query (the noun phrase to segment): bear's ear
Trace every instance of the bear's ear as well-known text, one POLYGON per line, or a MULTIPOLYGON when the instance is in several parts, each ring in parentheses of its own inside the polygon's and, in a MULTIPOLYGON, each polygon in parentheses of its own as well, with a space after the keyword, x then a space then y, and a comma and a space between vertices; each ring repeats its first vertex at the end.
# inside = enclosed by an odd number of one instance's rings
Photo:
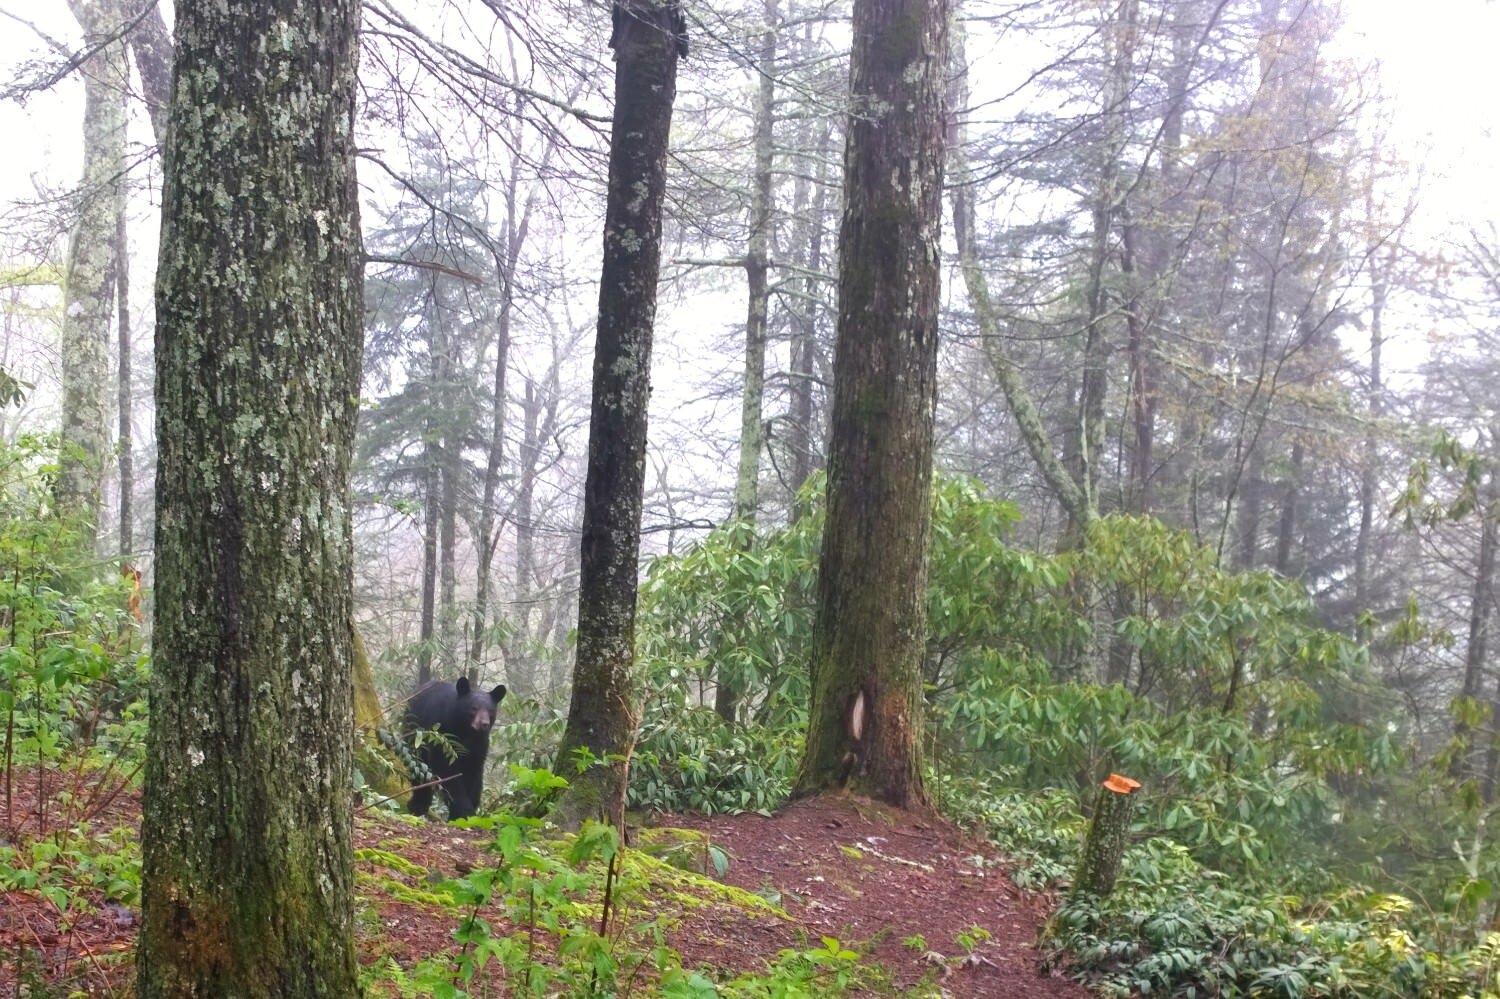
POLYGON ((507 692, 506 684, 499 684, 490 691, 490 697, 497 706, 503 699, 507 692))
POLYGON ((469 695, 471 688, 467 677, 461 676, 456 680, 456 689, 458 697, 464 697, 469 695))

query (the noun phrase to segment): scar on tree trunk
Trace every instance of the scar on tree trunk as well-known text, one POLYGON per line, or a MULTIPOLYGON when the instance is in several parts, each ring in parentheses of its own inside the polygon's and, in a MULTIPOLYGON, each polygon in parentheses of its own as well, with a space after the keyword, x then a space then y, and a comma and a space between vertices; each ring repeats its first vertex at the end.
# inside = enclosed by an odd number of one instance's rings
POLYGON ((868 727, 868 705, 869 701, 863 688, 859 688, 852 696, 844 713, 846 733, 851 745, 842 758, 842 768, 838 782, 840 786, 846 786, 851 778, 864 773, 868 753, 865 738, 868 727))

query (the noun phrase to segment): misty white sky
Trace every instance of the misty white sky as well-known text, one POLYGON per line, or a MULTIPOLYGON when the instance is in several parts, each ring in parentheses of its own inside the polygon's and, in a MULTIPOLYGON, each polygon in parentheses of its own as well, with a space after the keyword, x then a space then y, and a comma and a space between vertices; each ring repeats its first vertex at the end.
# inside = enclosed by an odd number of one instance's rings
MULTIPOLYGON (((1382 92, 1394 106, 1393 138, 1425 176, 1423 208, 1447 220, 1500 219, 1500 103, 1494 100, 1500 33, 1500 1, 1486 0, 1345 0, 1345 43, 1354 58, 1379 60, 1382 92)), ((68 80, 53 94, 34 97, 25 108, 11 103, 0 105, 0 133, 11 138, 0 159, 0 200, 31 195, 34 179, 51 188, 72 183, 78 172, 80 87, 68 80)), ((73 44, 78 31, 62 0, 0 0, 0 78, 11 79, 21 63, 46 53, 45 42, 18 22, 19 17, 37 24, 54 39, 73 44)))
POLYGON ((1500 220, 1500 106, 1494 98, 1500 37, 1500 3, 1490 0, 1345 0, 1346 41, 1353 53, 1380 61, 1381 92, 1393 103, 1393 137, 1424 175, 1422 207, 1430 213, 1423 228, 1435 232, 1437 219, 1460 224, 1477 220, 1500 220))
MULTIPOLYGON (((1498 58, 1494 46, 1500 38, 1500 0, 1345 0, 1346 25, 1342 37, 1345 54, 1356 62, 1379 61, 1379 89, 1391 106, 1391 144, 1410 165, 1413 183, 1420 175, 1421 193, 1414 234, 1439 241, 1477 225, 1500 221, 1500 103, 1493 99, 1498 58)), ((15 201, 36 198, 38 191, 61 195, 77 180, 80 156, 81 86, 75 78, 30 99, 25 106, 0 102, 0 133, 9 139, 0 161, 0 220, 15 201)), ((28 61, 48 56, 48 41, 23 25, 23 18, 63 45, 79 44, 78 29, 62 0, 0 0, 0 79, 12 80, 28 61)), ((139 223, 132 234, 137 255, 153 253, 154 222, 137 202, 139 223)), ((150 138, 138 108, 135 139, 145 146, 150 138)), ((136 296, 143 302, 149 300, 149 285, 136 296)))

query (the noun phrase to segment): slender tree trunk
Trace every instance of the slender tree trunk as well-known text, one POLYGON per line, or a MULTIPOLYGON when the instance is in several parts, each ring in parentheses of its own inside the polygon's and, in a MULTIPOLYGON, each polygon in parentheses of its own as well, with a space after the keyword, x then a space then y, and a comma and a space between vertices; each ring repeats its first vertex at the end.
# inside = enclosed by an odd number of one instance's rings
POLYGON ((791 519, 798 520, 809 512, 808 505, 800 499, 801 490, 819 465, 822 451, 814 402, 819 328, 823 312, 818 276, 823 267, 824 218, 827 211, 828 169, 832 143, 832 128, 824 125, 818 143, 816 173, 811 198, 811 209, 806 238, 798 244, 804 248, 802 291, 791 354, 791 386, 789 450, 791 454, 791 483, 794 496, 791 519))
POLYGON ((1285 576, 1294 576, 1291 564, 1296 532, 1296 527, 1305 453, 1304 443, 1299 436, 1293 443, 1289 469, 1284 490, 1277 535, 1277 543, 1274 566, 1277 572, 1285 576))
POLYGON ((541 390, 531 378, 527 380, 523 403, 521 444, 518 450, 519 472, 513 518, 516 534, 514 570, 516 600, 519 606, 507 653, 510 675, 527 685, 521 688, 535 694, 553 679, 539 674, 534 656, 527 651, 531 646, 548 642, 547 620, 539 605, 536 543, 538 534, 534 492, 543 469, 544 444, 556 434, 560 388, 560 364, 565 350, 554 348, 554 355, 541 390))
MULTIPOLYGON (((763 411, 768 318, 770 304, 769 281, 773 196, 775 85, 778 27, 777 0, 765 0, 765 17, 757 69, 760 75, 755 121, 755 167, 750 211, 749 242, 745 263, 748 287, 745 357, 739 457, 735 495, 734 520, 754 526, 757 517, 761 452, 764 446, 763 411)), ((735 723, 743 690, 737 679, 720 671, 716 674, 715 711, 729 724, 735 723)))
POLYGON ((1258 565, 1261 540, 1261 525, 1264 503, 1264 461, 1261 450, 1253 446, 1240 480, 1239 490, 1239 503, 1236 509, 1238 541, 1237 552, 1237 567, 1242 570, 1252 570, 1258 565))
POLYGON ((536 577, 534 497, 540 451, 538 428, 541 407, 534 382, 527 379, 523 404, 523 434, 518 455, 520 469, 514 508, 516 543, 514 567, 515 597, 518 604, 515 627, 507 657, 510 679, 522 683, 520 689, 527 697, 536 693, 540 685, 535 669, 523 651, 534 639, 534 625, 540 617, 532 603, 536 577), (527 663, 522 673, 523 659, 527 663))
POLYGON ((1139 228, 1127 204, 1121 207, 1122 248, 1121 271, 1128 290, 1124 311, 1127 334, 1127 355, 1130 416, 1132 433, 1127 452, 1128 463, 1124 507, 1133 513, 1149 512, 1151 479, 1154 461, 1155 391, 1152 360, 1153 342, 1146 302, 1146 276, 1137 269, 1141 253, 1139 228))
POLYGON ((802 796, 845 784, 903 808, 926 804, 920 761, 922 721, 921 668, 926 645, 926 593, 938 336, 939 272, 948 21, 946 0, 855 0, 849 118, 845 160, 845 205, 840 241, 840 288, 826 521, 820 565, 807 741, 794 792, 802 796))
POLYGON ((424 456, 427 472, 423 496, 423 565, 417 660, 417 686, 421 687, 433 679, 433 663, 436 644, 436 622, 438 563, 438 539, 440 519, 438 458, 429 444, 424 456))
POLYGON ((470 631, 465 670, 467 674, 477 677, 488 641, 489 627, 489 608, 494 555, 500 535, 496 506, 503 455, 506 398, 504 369, 508 363, 509 325, 508 316, 499 333, 500 344, 496 362, 495 385, 492 394, 493 418, 476 539, 477 559, 474 602, 470 618, 470 631))
POLYGON ((1128 209, 1122 220, 1123 267, 1130 275, 1131 296, 1126 309, 1128 334, 1131 438, 1127 509, 1150 514, 1155 508, 1156 480, 1159 474, 1155 449, 1159 398, 1158 345, 1164 325, 1163 316, 1174 301, 1169 288, 1174 283, 1176 246, 1186 238, 1182 230, 1185 220, 1182 187, 1183 134, 1192 74, 1206 40, 1226 5, 1226 0, 1216 0, 1207 6, 1200 0, 1184 0, 1173 6, 1169 30, 1173 55, 1166 74, 1167 95, 1158 144, 1157 203, 1154 212, 1141 219, 1128 209))
POLYGON ((1054 449, 1036 404, 1004 348, 1000 318, 991 301, 988 285, 978 257, 977 223, 972 180, 967 162, 966 149, 967 135, 963 118, 969 100, 968 71, 963 32, 957 27, 950 53, 949 102, 953 110, 949 136, 949 164, 953 178, 949 191, 959 265, 968 298, 985 344, 986 357, 1029 455, 1071 523, 1082 523, 1084 531, 1097 513, 1084 490, 1054 449))
POLYGON ((459 619, 456 596, 457 520, 458 442, 451 437, 443 441, 440 452, 439 537, 439 593, 437 615, 438 660, 444 677, 457 675, 459 643, 459 619))
POLYGON ((125 195, 126 108, 128 72, 125 42, 121 39, 122 15, 114 0, 72 0, 70 5, 93 52, 83 66, 85 100, 84 123, 84 166, 77 196, 79 210, 68 248, 61 336, 61 449, 56 494, 60 511, 81 517, 86 543, 91 549, 100 522, 101 484, 109 449, 108 388, 111 314, 116 285, 116 244, 125 195))
POLYGON ((644 489, 650 366, 660 259, 661 209, 664 196, 668 139, 675 93, 682 13, 676 3, 659 0, 615 0, 615 84, 598 326, 594 358, 589 455, 584 494, 576 663, 570 708, 556 768, 573 781, 554 814, 563 827, 577 826, 586 818, 607 817, 622 824, 628 765, 638 719, 632 678, 641 509, 644 489), (575 752, 581 749, 604 763, 574 775, 575 752))
POLYGON ((529 228, 530 207, 517 219, 517 178, 514 170, 506 186, 506 214, 507 236, 504 256, 497 258, 497 278, 503 291, 496 319, 496 356, 491 397, 492 419, 483 483, 476 542, 477 554, 476 585, 466 672, 476 677, 487 641, 489 605, 493 560, 499 537, 497 522, 497 499, 504 456, 504 435, 506 426, 507 382, 514 283, 519 254, 529 228))
POLYGON ((750 212, 748 249, 745 261, 748 295, 739 461, 735 494, 735 519, 754 523, 757 514, 760 455, 764 442, 763 407, 767 330, 770 299, 768 283, 773 205, 775 94, 778 17, 776 0, 765 0, 765 16, 757 68, 760 78, 755 116, 755 163, 750 212))
POLYGON ((129 256, 125 214, 122 210, 118 218, 115 242, 118 353, 117 386, 119 505, 119 554, 123 563, 134 557, 133 518, 133 502, 134 482, 132 419, 132 365, 131 320, 129 304, 129 256))
POLYGON ((175 80, 164 169, 163 220, 157 290, 157 495, 154 660, 142 825, 143 875, 137 992, 140 997, 347 998, 360 993, 353 943, 350 462, 360 381, 362 258, 353 162, 358 3, 347 0, 320 3, 178 0, 175 80))
POLYGON ((126 0, 126 18, 135 25, 127 40, 141 80, 142 92, 152 127, 153 135, 159 147, 164 145, 169 104, 171 98, 173 43, 161 12, 161 0, 126 0))
MULTIPOLYGON (((1495 596, 1496 550, 1500 532, 1500 487, 1491 471, 1483 486, 1479 512, 1481 533, 1472 589, 1461 696, 1476 703, 1483 693, 1495 596)), ((1452 769, 1454 776, 1480 776, 1484 753, 1467 719, 1470 711, 1466 708, 1456 714, 1455 740, 1465 748, 1462 755, 1455 756, 1452 769), (1467 746, 1472 739, 1476 744, 1467 746)), ((1491 781, 1486 780, 1486 795, 1491 793, 1491 781)), ((1493 769, 1484 765, 1486 771, 1493 769)))
POLYGON ((1365 435, 1361 459, 1360 502, 1360 519, 1355 549, 1354 612, 1359 616, 1368 608, 1371 598, 1370 556, 1374 537, 1374 516, 1379 490, 1379 449, 1378 428, 1384 414, 1382 355, 1384 336, 1383 323, 1388 287, 1382 263, 1371 253, 1375 269, 1371 292, 1370 327, 1370 367, 1366 398, 1368 429, 1365 435))
MULTIPOLYGON (((1084 495, 1085 508, 1099 510, 1098 494, 1104 435, 1104 404, 1108 378, 1106 362, 1110 348, 1105 326, 1110 305, 1107 287, 1110 241, 1127 198, 1121 180, 1121 164, 1128 135, 1127 123, 1134 84, 1134 52, 1138 31, 1138 0, 1122 0, 1113 21, 1106 25, 1103 33, 1111 63, 1101 111, 1105 132, 1092 211, 1093 231, 1086 289, 1087 313, 1084 323, 1081 374, 1076 423, 1067 436, 1066 464, 1084 495)), ((1065 535, 1065 547, 1082 546, 1088 521, 1071 516, 1065 535)))

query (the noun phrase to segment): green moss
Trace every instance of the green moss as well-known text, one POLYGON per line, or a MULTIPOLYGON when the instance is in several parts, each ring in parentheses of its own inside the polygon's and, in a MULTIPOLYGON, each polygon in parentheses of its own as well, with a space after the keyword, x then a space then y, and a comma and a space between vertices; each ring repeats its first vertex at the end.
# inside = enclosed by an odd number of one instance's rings
POLYGON ((680 902, 685 909, 696 909, 716 905, 726 905, 752 915, 791 919, 784 909, 749 891, 717 881, 704 875, 684 870, 635 849, 625 851, 623 869, 626 879, 648 881, 653 892, 669 891, 672 898, 680 902))
POLYGON ((633 837, 634 847, 649 857, 665 862, 675 868, 711 877, 714 862, 711 838, 703 831, 666 827, 650 827, 637 830, 633 837))
POLYGON ((361 848, 354 851, 354 861, 368 863, 414 877, 421 877, 428 875, 428 869, 386 849, 376 848, 361 848))

